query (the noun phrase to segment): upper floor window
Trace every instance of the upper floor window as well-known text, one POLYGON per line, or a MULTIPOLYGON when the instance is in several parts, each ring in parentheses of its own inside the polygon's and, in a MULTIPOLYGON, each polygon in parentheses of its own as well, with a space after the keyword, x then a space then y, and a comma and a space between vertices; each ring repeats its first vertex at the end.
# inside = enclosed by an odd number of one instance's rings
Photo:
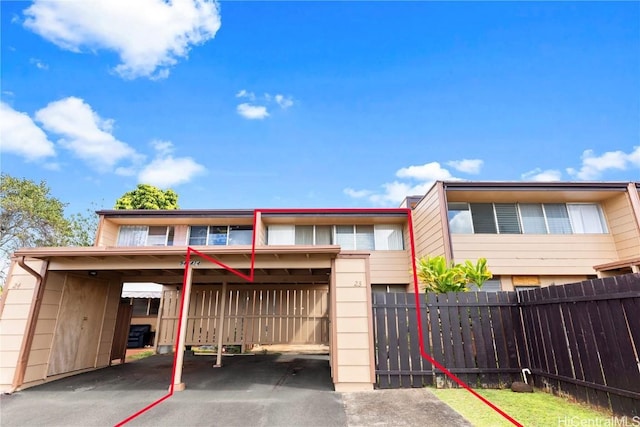
POLYGON ((120 226, 117 243, 117 246, 172 246, 174 242, 174 226, 120 226))
POLYGON ((403 250, 403 228, 402 224, 377 225, 337 225, 333 226, 325 225, 268 225, 268 245, 339 245, 346 250, 403 250))
POLYGON ((189 246, 203 245, 251 245, 253 237, 253 227, 249 225, 227 226, 205 226, 193 226, 189 227, 189 246))
POLYGON ((599 204, 590 203, 474 203, 449 203, 448 208, 449 225, 452 233, 457 234, 467 233, 484 234, 566 234, 607 233, 606 223, 599 204))

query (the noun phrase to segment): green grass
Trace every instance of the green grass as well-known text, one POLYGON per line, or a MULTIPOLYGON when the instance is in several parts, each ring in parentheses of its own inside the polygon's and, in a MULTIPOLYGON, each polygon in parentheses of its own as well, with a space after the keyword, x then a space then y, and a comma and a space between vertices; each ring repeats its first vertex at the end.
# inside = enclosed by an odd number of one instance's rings
MULTIPOLYGON (((606 412, 538 390, 533 393, 515 393, 510 390, 476 389, 475 391, 505 412, 521 424, 527 427, 535 427, 584 425, 595 426, 612 425, 612 415, 606 412)), ((511 426, 514 425, 465 389, 441 389, 429 388, 438 398, 457 411, 476 427, 483 427, 511 426)))
POLYGON ((143 351, 139 353, 135 354, 132 355, 127 358, 130 360, 137 360, 152 356, 154 355, 154 351, 153 350, 149 350, 147 351, 143 351))

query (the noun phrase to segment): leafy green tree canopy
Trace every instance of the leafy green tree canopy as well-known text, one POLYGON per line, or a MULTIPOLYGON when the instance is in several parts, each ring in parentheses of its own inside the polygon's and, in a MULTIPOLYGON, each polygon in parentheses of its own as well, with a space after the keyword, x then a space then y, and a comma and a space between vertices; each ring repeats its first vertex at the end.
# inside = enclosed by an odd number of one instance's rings
POLYGON ((2 173, 0 181, 0 245, 4 255, 8 255, 16 249, 21 247, 42 246, 56 246, 65 245, 72 234, 70 223, 64 216, 65 203, 52 196, 46 182, 42 181, 38 184, 30 180, 13 177, 2 173))
POLYGON ((49 188, 45 181, 38 183, 28 179, 13 177, 7 174, 1 174, 0 179, 0 282, 4 281, 6 270, 12 253, 23 247, 66 246, 92 246, 94 241, 97 228, 97 216, 92 212, 88 210, 86 214, 74 214, 67 218, 64 214, 64 210, 67 204, 52 196, 49 188))
POLYGON ((117 200, 114 208, 126 210, 138 209, 159 210, 169 210, 178 209, 178 195, 172 189, 163 190, 148 184, 139 184, 136 189, 126 193, 117 200))
POLYGON ((484 258, 479 258, 475 264, 468 260, 461 264, 457 264, 453 262, 448 264, 444 256, 431 257, 425 256, 416 261, 417 274, 426 292, 446 293, 447 292, 465 292, 469 291, 469 285, 474 284, 479 288, 488 280, 494 277, 487 267, 487 260, 484 258))

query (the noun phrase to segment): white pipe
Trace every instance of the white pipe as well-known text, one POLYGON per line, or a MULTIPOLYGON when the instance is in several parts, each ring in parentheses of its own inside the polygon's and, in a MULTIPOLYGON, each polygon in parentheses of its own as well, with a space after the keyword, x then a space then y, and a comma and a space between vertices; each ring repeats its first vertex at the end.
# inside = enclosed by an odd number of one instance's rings
POLYGON ((521 371, 522 376, 524 384, 528 384, 528 382, 525 373, 528 373, 529 375, 533 375, 532 374, 529 368, 523 368, 521 371))

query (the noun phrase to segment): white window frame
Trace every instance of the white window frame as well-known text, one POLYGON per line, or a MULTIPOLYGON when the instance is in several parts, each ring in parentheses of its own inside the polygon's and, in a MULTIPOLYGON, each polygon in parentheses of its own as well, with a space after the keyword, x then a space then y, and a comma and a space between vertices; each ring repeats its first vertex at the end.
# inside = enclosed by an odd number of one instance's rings
POLYGON ((168 239, 171 229, 173 229, 173 226, 167 225, 151 225, 153 226, 145 225, 133 225, 130 224, 126 225, 120 225, 118 231, 118 236, 116 241, 117 247, 126 247, 120 244, 121 232, 125 229, 132 227, 139 227, 141 232, 143 227, 144 229, 145 237, 144 244, 140 245, 135 245, 134 247, 159 246, 168 246, 168 239), (153 245, 149 243, 149 232, 151 227, 165 227, 164 243, 163 245, 155 244, 153 245))

